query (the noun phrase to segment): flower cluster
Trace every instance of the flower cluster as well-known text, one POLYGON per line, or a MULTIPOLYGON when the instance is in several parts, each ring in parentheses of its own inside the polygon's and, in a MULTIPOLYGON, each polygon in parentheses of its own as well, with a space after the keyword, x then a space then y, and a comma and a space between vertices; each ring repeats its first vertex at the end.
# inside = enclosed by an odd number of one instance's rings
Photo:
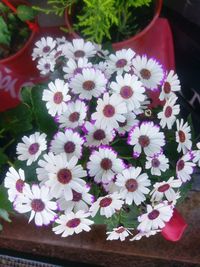
POLYGON ((174 71, 165 71, 164 67, 154 59, 148 59, 146 55, 140 56, 130 49, 124 49, 111 53, 92 43, 79 39, 75 39, 68 43, 64 38, 55 40, 48 36, 37 42, 33 52, 33 59, 38 61, 38 69, 45 75, 55 70, 60 75, 47 84, 42 93, 42 99, 49 117, 53 117, 58 129, 51 137, 38 131, 28 136, 24 136, 17 146, 17 154, 20 161, 26 162, 27 167, 34 165, 35 173, 31 174, 36 178, 32 185, 26 181, 26 170, 10 168, 6 175, 5 186, 8 190, 9 198, 18 213, 30 213, 30 220, 34 219, 37 226, 47 225, 53 222, 53 231, 65 237, 83 231, 89 231, 92 224, 103 223, 108 226, 107 240, 119 239, 123 242, 129 235, 135 235, 129 240, 138 240, 144 236, 148 237, 161 231, 165 224, 170 221, 177 201, 181 196, 182 189, 190 180, 195 166, 200 164, 200 154, 199 147, 194 148, 191 141, 192 135, 189 123, 180 118, 180 106, 177 102, 177 93, 180 89, 180 82, 174 71), (160 105, 154 108, 155 96, 158 96, 160 105))

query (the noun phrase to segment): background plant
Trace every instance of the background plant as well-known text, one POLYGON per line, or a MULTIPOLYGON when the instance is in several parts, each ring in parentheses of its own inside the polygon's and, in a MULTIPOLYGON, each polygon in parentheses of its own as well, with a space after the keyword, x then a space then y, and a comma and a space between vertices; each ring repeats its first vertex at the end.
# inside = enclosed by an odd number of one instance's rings
MULTIPOLYGON (((112 31, 114 36, 118 39, 122 37, 126 38, 130 36, 135 34, 139 29, 139 27, 144 27, 140 25, 139 26, 137 21, 138 11, 143 7, 149 7, 153 0, 107 0, 103 1, 99 0, 84 0, 80 1, 76 0, 50 0, 46 2, 50 5, 46 8, 34 7, 35 10, 43 12, 47 14, 54 14, 62 16, 66 8, 68 9, 68 13, 73 15, 74 19, 73 26, 74 30, 80 31, 84 36, 90 40, 95 42, 100 43, 105 40, 111 40, 112 36, 112 31)), ((144 16, 141 20, 145 21, 144 16)))

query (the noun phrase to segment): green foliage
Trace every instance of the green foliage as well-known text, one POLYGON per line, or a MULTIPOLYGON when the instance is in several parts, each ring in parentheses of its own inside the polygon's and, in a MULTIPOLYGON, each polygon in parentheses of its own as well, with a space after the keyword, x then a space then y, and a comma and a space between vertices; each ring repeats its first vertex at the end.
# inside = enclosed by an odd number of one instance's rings
POLYGON ((35 17, 35 13, 33 9, 29 6, 25 5, 19 5, 17 8, 17 16, 18 16, 20 20, 24 21, 29 20, 33 20, 35 17))
MULTIPOLYGON (((0 218, 1 218, 8 222, 12 222, 11 221, 9 217, 9 212, 13 211, 12 210, 12 206, 11 203, 8 199, 7 191, 2 184, 0 187, 0 218)), ((2 226, 0 223, 0 231, 2 230, 2 226)))
POLYGON ((42 8, 38 6, 33 6, 32 8, 37 11, 42 12, 48 15, 48 14, 52 14, 50 13, 60 16, 62 16, 65 10, 68 9, 69 13, 71 13, 71 9, 74 4, 78 2, 77 0, 48 0, 47 3, 49 6, 49 8, 42 8))
POLYGON ((5 22, 3 17, 0 17, 0 44, 7 45, 7 47, 10 43, 11 38, 9 30, 7 25, 6 22, 5 22))
POLYGON ((119 21, 118 22, 117 11, 115 7, 115 0, 107 0, 103 1, 99 0, 83 0, 84 4, 83 8, 82 15, 77 16, 78 18, 78 28, 82 28, 82 33, 89 39, 94 40, 98 43, 101 43, 104 37, 111 39, 111 36, 109 30, 110 29, 112 25, 118 25, 119 21))

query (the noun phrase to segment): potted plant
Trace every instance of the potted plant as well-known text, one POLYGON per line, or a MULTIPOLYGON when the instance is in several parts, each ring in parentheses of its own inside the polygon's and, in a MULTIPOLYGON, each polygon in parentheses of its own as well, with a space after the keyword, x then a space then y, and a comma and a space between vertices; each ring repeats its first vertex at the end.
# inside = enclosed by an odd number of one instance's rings
POLYGON ((5 176, 4 185, 8 190, 8 197, 17 212, 29 214, 29 221, 33 220, 37 226, 52 225, 53 232, 64 237, 84 231, 90 231, 92 224, 107 224, 107 240, 119 239, 123 241, 126 239, 137 240, 145 236, 150 236, 161 232, 165 238, 175 241, 180 238, 186 226, 185 222, 175 208, 190 187, 194 168, 199 165, 200 159, 199 145, 191 143, 194 137, 189 120, 185 122, 180 116, 180 106, 177 102, 177 93, 180 89, 180 83, 177 75, 172 71, 166 72, 155 59, 148 59, 145 55, 140 56, 130 49, 125 49, 118 51, 124 55, 124 61, 118 58, 118 52, 107 53, 89 41, 75 39, 70 43, 63 38, 55 40, 48 36, 49 45, 44 45, 44 41, 38 41, 33 52, 33 58, 38 61, 38 67, 41 72, 47 71, 47 63, 49 72, 56 71, 50 79, 49 83, 31 88, 23 88, 22 97, 26 107, 33 116, 34 120, 34 127, 17 143, 17 159, 9 169, 5 176), (147 91, 160 90, 159 98, 164 102, 163 106, 152 109, 147 91))
POLYGON ((1 15, 0 18, 0 84, 1 106, 0 111, 4 110, 5 108, 10 106, 13 101, 13 105, 14 104, 19 102, 18 95, 19 87, 23 84, 30 82, 31 77, 38 76, 38 72, 36 71, 33 63, 27 64, 23 63, 29 60, 31 63, 31 55, 30 51, 32 50, 33 40, 35 37, 38 30, 38 26, 35 20, 35 11, 31 8, 29 2, 22 0, 14 0, 10 1, 6 0, 2 0, 0 4, 0 11, 1 15))

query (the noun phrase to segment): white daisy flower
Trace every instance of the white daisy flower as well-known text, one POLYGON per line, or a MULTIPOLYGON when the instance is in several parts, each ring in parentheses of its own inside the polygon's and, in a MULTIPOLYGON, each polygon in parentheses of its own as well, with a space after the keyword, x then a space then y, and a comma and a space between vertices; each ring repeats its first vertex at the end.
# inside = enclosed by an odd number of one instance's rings
POLYGON ((110 129, 108 130, 117 129, 119 126, 119 122, 125 122, 126 119, 124 115, 125 113, 126 115, 127 111, 126 103, 120 99, 118 95, 114 94, 113 93, 110 97, 108 93, 103 94, 103 99, 98 99, 97 103, 96 112, 92 114, 92 119, 96 121, 96 125, 100 127, 110 129))
POLYGON ((54 221, 56 217, 56 212, 55 214, 54 210, 57 210, 57 206, 56 202, 52 201, 52 198, 50 194, 49 189, 48 187, 43 185, 44 186, 38 187, 40 186, 34 184, 31 188, 27 185, 24 190, 24 195, 16 198, 14 205, 15 209, 20 213, 24 213, 31 212, 29 220, 29 223, 34 217, 35 224, 38 226, 47 225, 54 221))
POLYGON ((55 222, 56 222, 57 226, 53 227, 53 229, 52 229, 55 234, 61 234, 62 237, 65 237, 73 235, 74 233, 77 234, 83 231, 89 232, 91 229, 90 224, 91 226, 94 222, 87 218, 91 215, 90 214, 83 211, 78 211, 77 213, 73 213, 73 212, 63 214, 58 217, 55 222))
POLYGON ((132 130, 129 132, 128 143, 129 144, 133 146, 134 146, 133 151, 134 156, 137 157, 142 153, 142 149, 147 156, 152 156, 161 152, 161 148, 165 145, 165 138, 164 133, 159 131, 160 129, 159 127, 152 122, 142 122, 140 125, 134 126, 132 130))
POLYGON ((155 60, 151 58, 149 60, 145 55, 141 56, 137 55, 132 61, 133 66, 134 68, 134 72, 140 79, 145 87, 152 90, 153 89, 155 89, 161 84, 164 77, 162 66, 155 60))
POLYGON ((92 67, 92 63, 88 62, 88 59, 86 58, 80 58, 77 60, 75 60, 71 58, 67 61, 66 66, 63 67, 63 72, 66 73, 64 76, 65 79, 69 79, 73 77, 77 74, 79 73, 80 74, 82 73, 82 69, 85 68, 90 68, 92 67))
POLYGON ((18 143, 17 147, 16 148, 16 152, 18 155, 18 159, 22 161, 26 161, 27 166, 31 165, 33 162, 37 161, 38 157, 41 155, 42 151, 45 151, 47 147, 46 138, 46 134, 42 133, 41 135, 39 132, 35 132, 35 133, 29 136, 30 137, 24 136, 22 139, 23 143, 18 143))
POLYGON ((106 78, 107 79, 109 80, 111 76, 111 74, 108 67, 108 63, 106 61, 102 61, 97 64, 94 64, 95 69, 98 69, 103 72, 106 78))
POLYGON ((82 101, 78 99, 74 102, 68 102, 67 105, 67 109, 64 113, 59 116, 58 121, 60 125, 60 128, 69 128, 69 127, 73 129, 77 128, 78 126, 82 126, 84 123, 87 113, 87 108, 85 102, 82 101))
POLYGON ((41 58, 39 59, 37 64, 37 68, 40 72, 42 75, 46 75, 50 73, 51 72, 53 72, 56 64, 55 58, 54 60, 52 57, 44 57, 46 58, 41 58))
POLYGON ((60 209, 66 211, 67 213, 71 211, 77 212, 80 210, 87 211, 89 210, 89 206, 94 202, 94 196, 90 194, 89 193, 90 187, 87 186, 83 187, 83 192, 78 192, 74 190, 72 190, 73 197, 72 200, 68 201, 66 201, 64 197, 60 198, 57 202, 60 209))
POLYGON ((8 197, 9 201, 13 202, 16 198, 19 195, 23 194, 24 189, 25 185, 25 178, 24 171, 21 169, 18 170, 18 172, 12 167, 10 167, 7 173, 4 181, 4 185, 8 190, 8 197))
POLYGON ((87 164, 87 168, 89 172, 89 175, 93 177, 94 175, 94 181, 98 183, 103 182, 103 183, 107 183, 113 179, 116 174, 121 172, 124 168, 124 164, 122 160, 118 158, 117 157, 117 153, 110 148, 112 147, 102 146, 100 148, 92 153, 87 164))
POLYGON ((68 94, 69 90, 68 85, 64 80, 57 79, 56 78, 55 83, 51 82, 48 84, 48 89, 45 89, 43 92, 42 100, 47 102, 46 105, 48 112, 51 116, 59 115, 66 111, 67 109, 67 107, 66 102, 70 100, 71 98, 72 97, 68 94))
POLYGON ((141 101, 141 105, 139 109, 135 109, 134 112, 137 116, 138 115, 142 114, 146 112, 151 114, 149 107, 149 106, 151 103, 147 96, 146 97, 145 99, 142 103, 141 101))
POLYGON ((116 193, 112 193, 114 194, 107 195, 103 197, 99 197, 92 205, 89 210, 91 214, 92 217, 94 217, 100 209, 100 214, 101 216, 105 216, 107 218, 111 217, 117 211, 121 209, 124 202, 121 198, 120 194, 116 193))
POLYGON ((178 151, 180 153, 182 149, 183 154, 186 154, 187 152, 187 151, 191 150, 192 146, 191 135, 191 129, 187 121, 184 125, 184 121, 182 118, 179 122, 179 120, 176 120, 177 129, 176 134, 176 141, 178 144, 177 152, 178 151))
POLYGON ((179 114, 180 110, 180 105, 175 105, 177 98, 178 97, 171 97, 171 98, 167 100, 163 108, 163 111, 159 112, 157 116, 160 120, 160 124, 162 128, 165 128, 167 126, 168 129, 172 129, 172 127, 174 123, 176 120, 176 116, 179 114))
POLYGON ((122 226, 120 226, 118 227, 113 229, 113 230, 106 233, 108 236, 106 240, 119 240, 120 238, 120 241, 125 241, 126 237, 130 235, 131 235, 133 234, 129 231, 130 230, 122 226))
POLYGON ((114 54, 110 54, 109 57, 108 62, 107 60, 108 65, 108 69, 110 73, 114 73, 116 70, 117 74, 122 74, 125 70, 125 72, 129 72, 131 69, 132 61, 133 57, 134 59, 135 53, 132 49, 128 48, 130 49, 124 49, 116 51, 116 53, 114 54))
POLYGON ((128 111, 133 111, 136 109, 140 108, 141 104, 145 99, 145 90, 141 82, 139 81, 137 76, 126 73, 124 76, 120 75, 116 76, 116 82, 111 82, 110 87, 112 89, 113 93, 115 93, 119 96, 121 100, 125 101, 128 111))
POLYGON ((96 147, 102 145, 102 144, 104 145, 108 144, 113 141, 113 140, 115 136, 115 131, 102 128, 103 127, 98 127, 95 123, 91 123, 87 121, 84 125, 84 129, 86 133, 85 135, 86 141, 84 144, 86 146, 92 147, 96 147))
POLYGON ((169 181, 157 182, 153 185, 154 189, 152 190, 150 194, 152 195, 151 200, 151 201, 155 201, 160 202, 163 198, 164 197, 170 202, 171 202, 177 199, 177 194, 174 190, 174 188, 180 188, 182 184, 182 181, 179 179, 174 179, 174 177, 171 177, 167 180, 169 181))
POLYGON ((33 49, 32 58, 34 60, 39 57, 47 57, 51 51, 55 48, 56 44, 56 41, 51 37, 45 37, 47 38, 42 37, 41 40, 37 41, 35 44, 35 48, 33 49))
POLYGON ((124 199, 126 204, 130 205, 134 202, 137 206, 144 202, 146 198, 145 195, 149 193, 151 191, 147 188, 151 185, 150 179, 149 181, 148 176, 145 172, 141 174, 142 169, 140 167, 134 168, 136 167, 129 167, 121 172, 121 173, 117 174, 116 178, 116 182, 115 182, 117 186, 121 187, 120 194, 122 199, 124 199))
POLYGON ((132 112, 128 112, 130 113, 124 114, 125 119, 126 118, 125 122, 118 122, 119 126, 116 131, 120 134, 118 135, 124 135, 130 131, 134 126, 134 125, 138 124, 139 121, 136 119, 136 115, 132 112))
POLYGON ((180 83, 180 82, 177 75, 174 71, 175 70, 170 70, 170 71, 165 79, 161 89, 161 92, 159 98, 161 101, 169 99, 170 97, 174 95, 174 93, 180 91, 181 88, 180 83))
POLYGON ((193 161, 194 163, 198 163, 197 164, 200 168, 200 142, 196 144, 198 150, 194 150, 193 153, 194 154, 193 161))
POLYGON ((173 214, 173 210, 171 205, 169 205, 165 202, 163 202, 154 206, 154 207, 150 205, 147 205, 147 213, 143 214, 142 215, 138 217, 139 224, 137 228, 139 231, 144 232, 148 232, 152 230, 162 229, 165 225, 165 223, 169 221, 171 218, 173 214))
POLYGON ((45 183, 49 178, 49 174, 48 170, 45 169, 45 168, 47 164, 47 163, 53 165, 55 165, 55 155, 51 152, 47 154, 45 154, 43 155, 43 159, 40 159, 38 162, 38 166, 40 167, 36 168, 37 179, 41 182, 40 183, 41 185, 45 183))
POLYGON ((147 162, 145 164, 145 168, 147 169, 151 169, 151 173, 152 175, 161 176, 161 172, 165 172, 168 168, 169 170, 169 161, 164 154, 157 154, 151 157, 147 157, 147 162))
POLYGON ((102 183, 102 185, 105 191, 109 194, 115 193, 115 192, 119 193, 121 188, 122 187, 117 186, 115 182, 116 179, 114 177, 112 180, 107 183, 102 183))
POLYGON ((50 193, 51 193, 53 197, 58 198, 62 197, 63 195, 66 200, 66 201, 71 200, 73 199, 73 195, 72 190, 74 190, 78 192, 82 192, 83 188, 86 184, 86 183, 82 178, 87 176, 87 172, 83 169, 81 165, 77 165, 78 161, 78 157, 73 156, 70 160, 65 153, 61 153, 63 154, 55 155, 54 157, 54 161, 52 165, 52 160, 46 164, 44 168, 48 172, 48 176, 49 178, 45 183, 46 185, 50 187, 50 193))
POLYGON ((92 96, 93 97, 97 98, 101 96, 101 94, 105 92, 107 83, 107 79, 106 79, 104 74, 100 70, 92 68, 84 68, 81 73, 76 74, 70 81, 70 89, 71 87, 73 93, 79 95, 80 99, 92 100, 92 96))
POLYGON ((67 37, 61 36, 63 37, 58 37, 56 38, 56 42, 58 46, 61 45, 68 43, 67 39, 65 38, 67 37))
POLYGON ((63 132, 59 132, 55 135, 53 140, 51 142, 50 151, 57 155, 58 154, 62 153, 66 153, 68 156, 68 158, 73 158, 71 157, 75 156, 79 159, 82 155, 82 146, 84 142, 84 140, 80 135, 78 132, 75 132, 71 129, 66 129, 64 133, 63 132))
POLYGON ((161 230, 151 230, 147 232, 138 232, 138 234, 137 234, 132 238, 128 241, 132 241, 139 240, 143 237, 147 237, 147 238, 151 236, 156 235, 156 234, 161 232, 161 230))
POLYGON ((84 41, 83 39, 73 39, 72 42, 70 42, 64 45, 63 49, 64 55, 66 58, 70 59, 70 58, 75 59, 84 58, 82 57, 88 58, 93 57, 96 53, 97 52, 95 47, 92 42, 88 41, 84 41))
POLYGON ((192 180, 191 179, 191 174, 193 173, 195 165, 192 161, 193 156, 192 153, 188 152, 180 159, 179 159, 176 165, 176 174, 179 179, 184 183, 184 182, 192 180))

